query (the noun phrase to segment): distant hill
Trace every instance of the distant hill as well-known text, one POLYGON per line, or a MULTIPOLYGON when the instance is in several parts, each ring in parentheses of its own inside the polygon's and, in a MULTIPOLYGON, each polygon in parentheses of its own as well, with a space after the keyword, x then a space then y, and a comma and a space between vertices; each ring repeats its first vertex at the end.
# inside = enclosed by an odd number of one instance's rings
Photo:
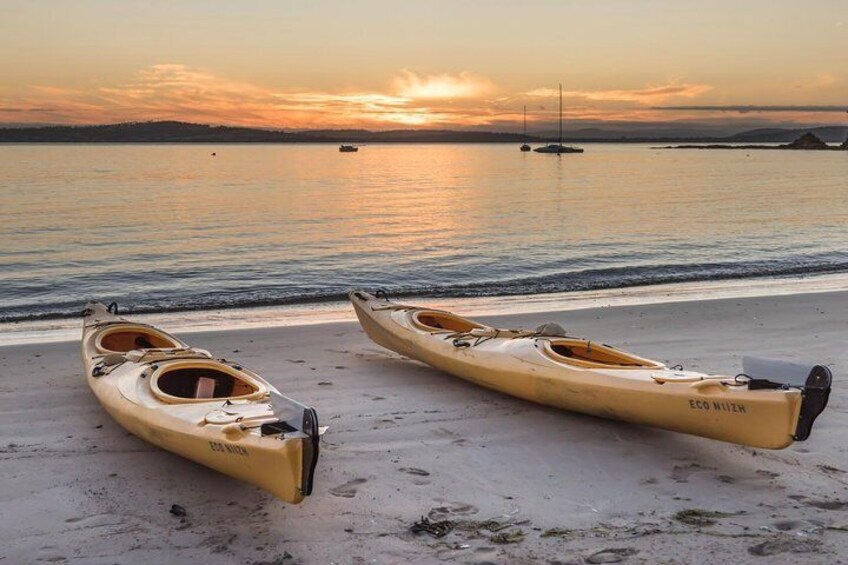
POLYGON ((89 126, 51 126, 45 127, 0 129, 0 142, 23 142, 36 143, 40 142, 123 143, 161 143, 165 142, 184 143, 229 142, 293 142, 313 139, 297 134, 292 134, 281 131, 239 127, 213 126, 173 121, 135 122, 107 125, 89 126))
MULTIPOLYGON (((292 131, 241 127, 215 126, 174 121, 138 122, 92 126, 68 126, 10 127, 0 127, 0 143, 322 143, 396 143, 400 142, 443 143, 518 143, 524 141, 539 143, 556 139, 558 132, 547 132, 526 137, 517 133, 469 130, 422 130, 402 129, 382 131, 372 131, 360 129, 335 129, 292 131)), ((664 142, 735 143, 788 143, 809 131, 824 141, 841 143, 848 135, 848 127, 830 126, 798 129, 782 128, 763 128, 745 131, 729 136, 705 136, 683 127, 632 129, 611 129, 596 127, 564 132, 564 141, 571 143, 600 142, 664 142)))
POLYGON ((254 128, 205 125, 173 121, 138 122, 93 126, 56 126, 21 128, 0 128, 0 143, 208 143, 248 143, 385 142, 519 142, 525 138, 520 134, 496 132, 433 130, 396 130, 372 132, 365 130, 318 130, 295 132, 254 128))

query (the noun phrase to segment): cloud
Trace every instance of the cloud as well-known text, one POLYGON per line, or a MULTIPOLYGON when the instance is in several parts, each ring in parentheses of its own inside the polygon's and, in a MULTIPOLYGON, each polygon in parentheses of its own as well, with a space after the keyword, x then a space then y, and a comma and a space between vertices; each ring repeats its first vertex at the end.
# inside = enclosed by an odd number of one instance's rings
POLYGON ((828 73, 820 73, 816 75, 813 84, 817 87, 828 87, 834 84, 838 81, 837 77, 832 74, 828 73))
POLYGON ((475 98, 490 94, 494 89, 494 85, 486 78, 466 72, 455 75, 444 74, 436 75, 420 76, 408 70, 403 70, 401 74, 393 79, 394 90, 402 97, 414 99, 452 99, 475 98))
MULTIPOLYGON (((644 104, 656 104, 670 98, 693 98, 712 90, 712 86, 700 84, 689 84, 672 83, 665 85, 641 89, 621 90, 577 90, 563 91, 563 96, 567 98, 580 98, 595 101, 637 102, 644 104)), ((523 93, 527 97, 549 98, 558 96, 558 90, 549 88, 540 88, 523 93)))
POLYGON ((65 123, 103 123, 123 121, 178 120, 220 124, 288 128, 375 127, 391 125, 479 125, 491 122, 492 114, 479 96, 494 89, 489 79, 468 73, 421 76, 405 69, 389 83, 391 92, 363 91, 330 92, 307 90, 276 90, 219 76, 209 71, 174 63, 161 63, 142 69, 123 83, 96 86, 88 90, 74 90, 51 86, 32 86, 16 97, 0 97, 0 121, 4 113, 27 113, 34 120, 45 119, 50 107, 50 120, 65 123), (456 104, 456 98, 465 104, 456 104))
POLYGON ((673 111, 717 112, 734 112, 739 113, 762 112, 820 112, 824 113, 833 112, 838 112, 843 113, 848 111, 848 105, 844 106, 799 105, 724 105, 714 106, 707 105, 703 106, 654 106, 652 110, 673 111))

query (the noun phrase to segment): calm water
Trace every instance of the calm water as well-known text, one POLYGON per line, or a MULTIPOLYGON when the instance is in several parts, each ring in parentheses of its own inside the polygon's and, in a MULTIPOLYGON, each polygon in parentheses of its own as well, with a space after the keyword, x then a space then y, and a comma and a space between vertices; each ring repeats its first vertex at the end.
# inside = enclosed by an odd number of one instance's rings
POLYGON ((588 145, 586 154, 562 156, 522 154, 513 145, 369 145, 355 154, 339 154, 335 146, 247 145, 16 145, 0 147, 0 321, 75 314, 86 299, 115 300, 140 312, 291 303, 341 298, 351 286, 386 287, 399 294, 476 295, 531 293, 705 279, 848 271, 848 152, 812 153, 721 151, 661 151, 635 145, 588 145))

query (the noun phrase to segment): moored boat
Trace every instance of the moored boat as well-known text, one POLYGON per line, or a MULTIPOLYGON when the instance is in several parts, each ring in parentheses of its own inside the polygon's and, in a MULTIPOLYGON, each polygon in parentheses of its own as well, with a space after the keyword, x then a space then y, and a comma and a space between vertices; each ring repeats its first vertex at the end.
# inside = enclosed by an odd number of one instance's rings
POLYGON ((561 155, 562 154, 569 154, 582 153, 585 151, 581 148, 572 146, 566 146, 562 144, 563 135, 562 134, 563 111, 562 100, 562 85, 560 82, 559 89, 559 136, 558 143, 554 144, 550 144, 540 147, 534 149, 535 152, 540 153, 561 155))
POLYGON ((539 153, 560 154, 578 153, 582 153, 585 151, 583 149, 578 147, 566 146, 559 144, 549 144, 542 147, 535 148, 534 151, 539 153))
MULTIPOLYGON (((526 105, 524 105, 523 110, 524 113, 523 118, 523 137, 526 141, 527 137, 527 128, 526 109, 526 105)), ((532 149, 530 145, 525 142, 520 147, 520 152, 528 152, 532 149)))
POLYGON ((357 289, 348 296, 368 337, 383 347, 479 385, 534 402, 583 413, 755 447, 778 449, 808 438, 816 417, 825 409, 833 380, 829 368, 747 357, 743 372, 734 376, 706 374, 666 367, 663 363, 643 358, 597 342, 570 336, 554 323, 532 330, 497 329, 444 311, 399 304, 357 289))
POLYGON ((352 145, 346 145, 342 144, 339 148, 340 153, 341 152, 358 152, 358 146, 352 145))
POLYGON ((284 396, 262 377, 239 364, 213 358, 209 352, 192 347, 174 336, 149 325, 134 323, 117 315, 117 305, 90 303, 85 306, 81 350, 88 384, 105 410, 126 430, 153 444, 223 473, 263 488, 284 501, 298 503, 311 492, 319 450, 319 429, 315 410, 284 396))

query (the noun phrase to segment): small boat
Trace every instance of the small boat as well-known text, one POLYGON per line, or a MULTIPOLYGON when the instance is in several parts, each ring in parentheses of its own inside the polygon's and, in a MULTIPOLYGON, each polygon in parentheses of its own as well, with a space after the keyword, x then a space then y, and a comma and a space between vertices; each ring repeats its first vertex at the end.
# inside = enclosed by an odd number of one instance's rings
POLYGON ((262 377, 237 363, 212 358, 209 352, 192 347, 170 334, 148 325, 131 322, 117 315, 117 304, 107 306, 94 302, 85 306, 81 350, 88 384, 105 410, 126 430, 155 445, 218 471, 262 488, 286 502, 298 503, 311 493, 319 449, 319 429, 315 410, 284 396, 262 377))
POLYGON ((562 122, 563 118, 562 101, 562 85, 560 82, 559 87, 559 140, 557 144, 549 144, 545 146, 534 149, 534 151, 538 153, 555 154, 559 155, 564 154, 581 153, 585 152, 582 148, 570 146, 564 146, 562 143, 562 122))
POLYGON ((341 152, 358 152, 358 146, 352 145, 346 145, 342 144, 344 145, 340 145, 339 150, 341 152))
POLYGON ((534 330, 497 329, 445 311, 393 303, 380 291, 376 296, 360 290, 348 294, 363 329, 374 342, 401 355, 416 359, 457 377, 523 399, 568 410, 755 447, 777 449, 808 438, 816 418, 825 408, 831 388, 832 376, 828 368, 820 365, 811 366, 749 357, 743 361, 744 375, 712 375, 670 367, 598 342, 570 336, 557 324, 546 324, 534 330))
MULTIPOLYGON (((526 105, 524 105, 524 117, 523 136, 526 141, 527 136, 527 132, 526 109, 526 105)), ((528 152, 532 149, 530 145, 525 142, 525 143, 520 146, 520 152, 528 152)))
POLYGON ((582 148, 569 146, 564 146, 560 144, 550 144, 545 146, 534 149, 535 152, 540 153, 564 154, 573 153, 583 153, 584 151, 582 148))

